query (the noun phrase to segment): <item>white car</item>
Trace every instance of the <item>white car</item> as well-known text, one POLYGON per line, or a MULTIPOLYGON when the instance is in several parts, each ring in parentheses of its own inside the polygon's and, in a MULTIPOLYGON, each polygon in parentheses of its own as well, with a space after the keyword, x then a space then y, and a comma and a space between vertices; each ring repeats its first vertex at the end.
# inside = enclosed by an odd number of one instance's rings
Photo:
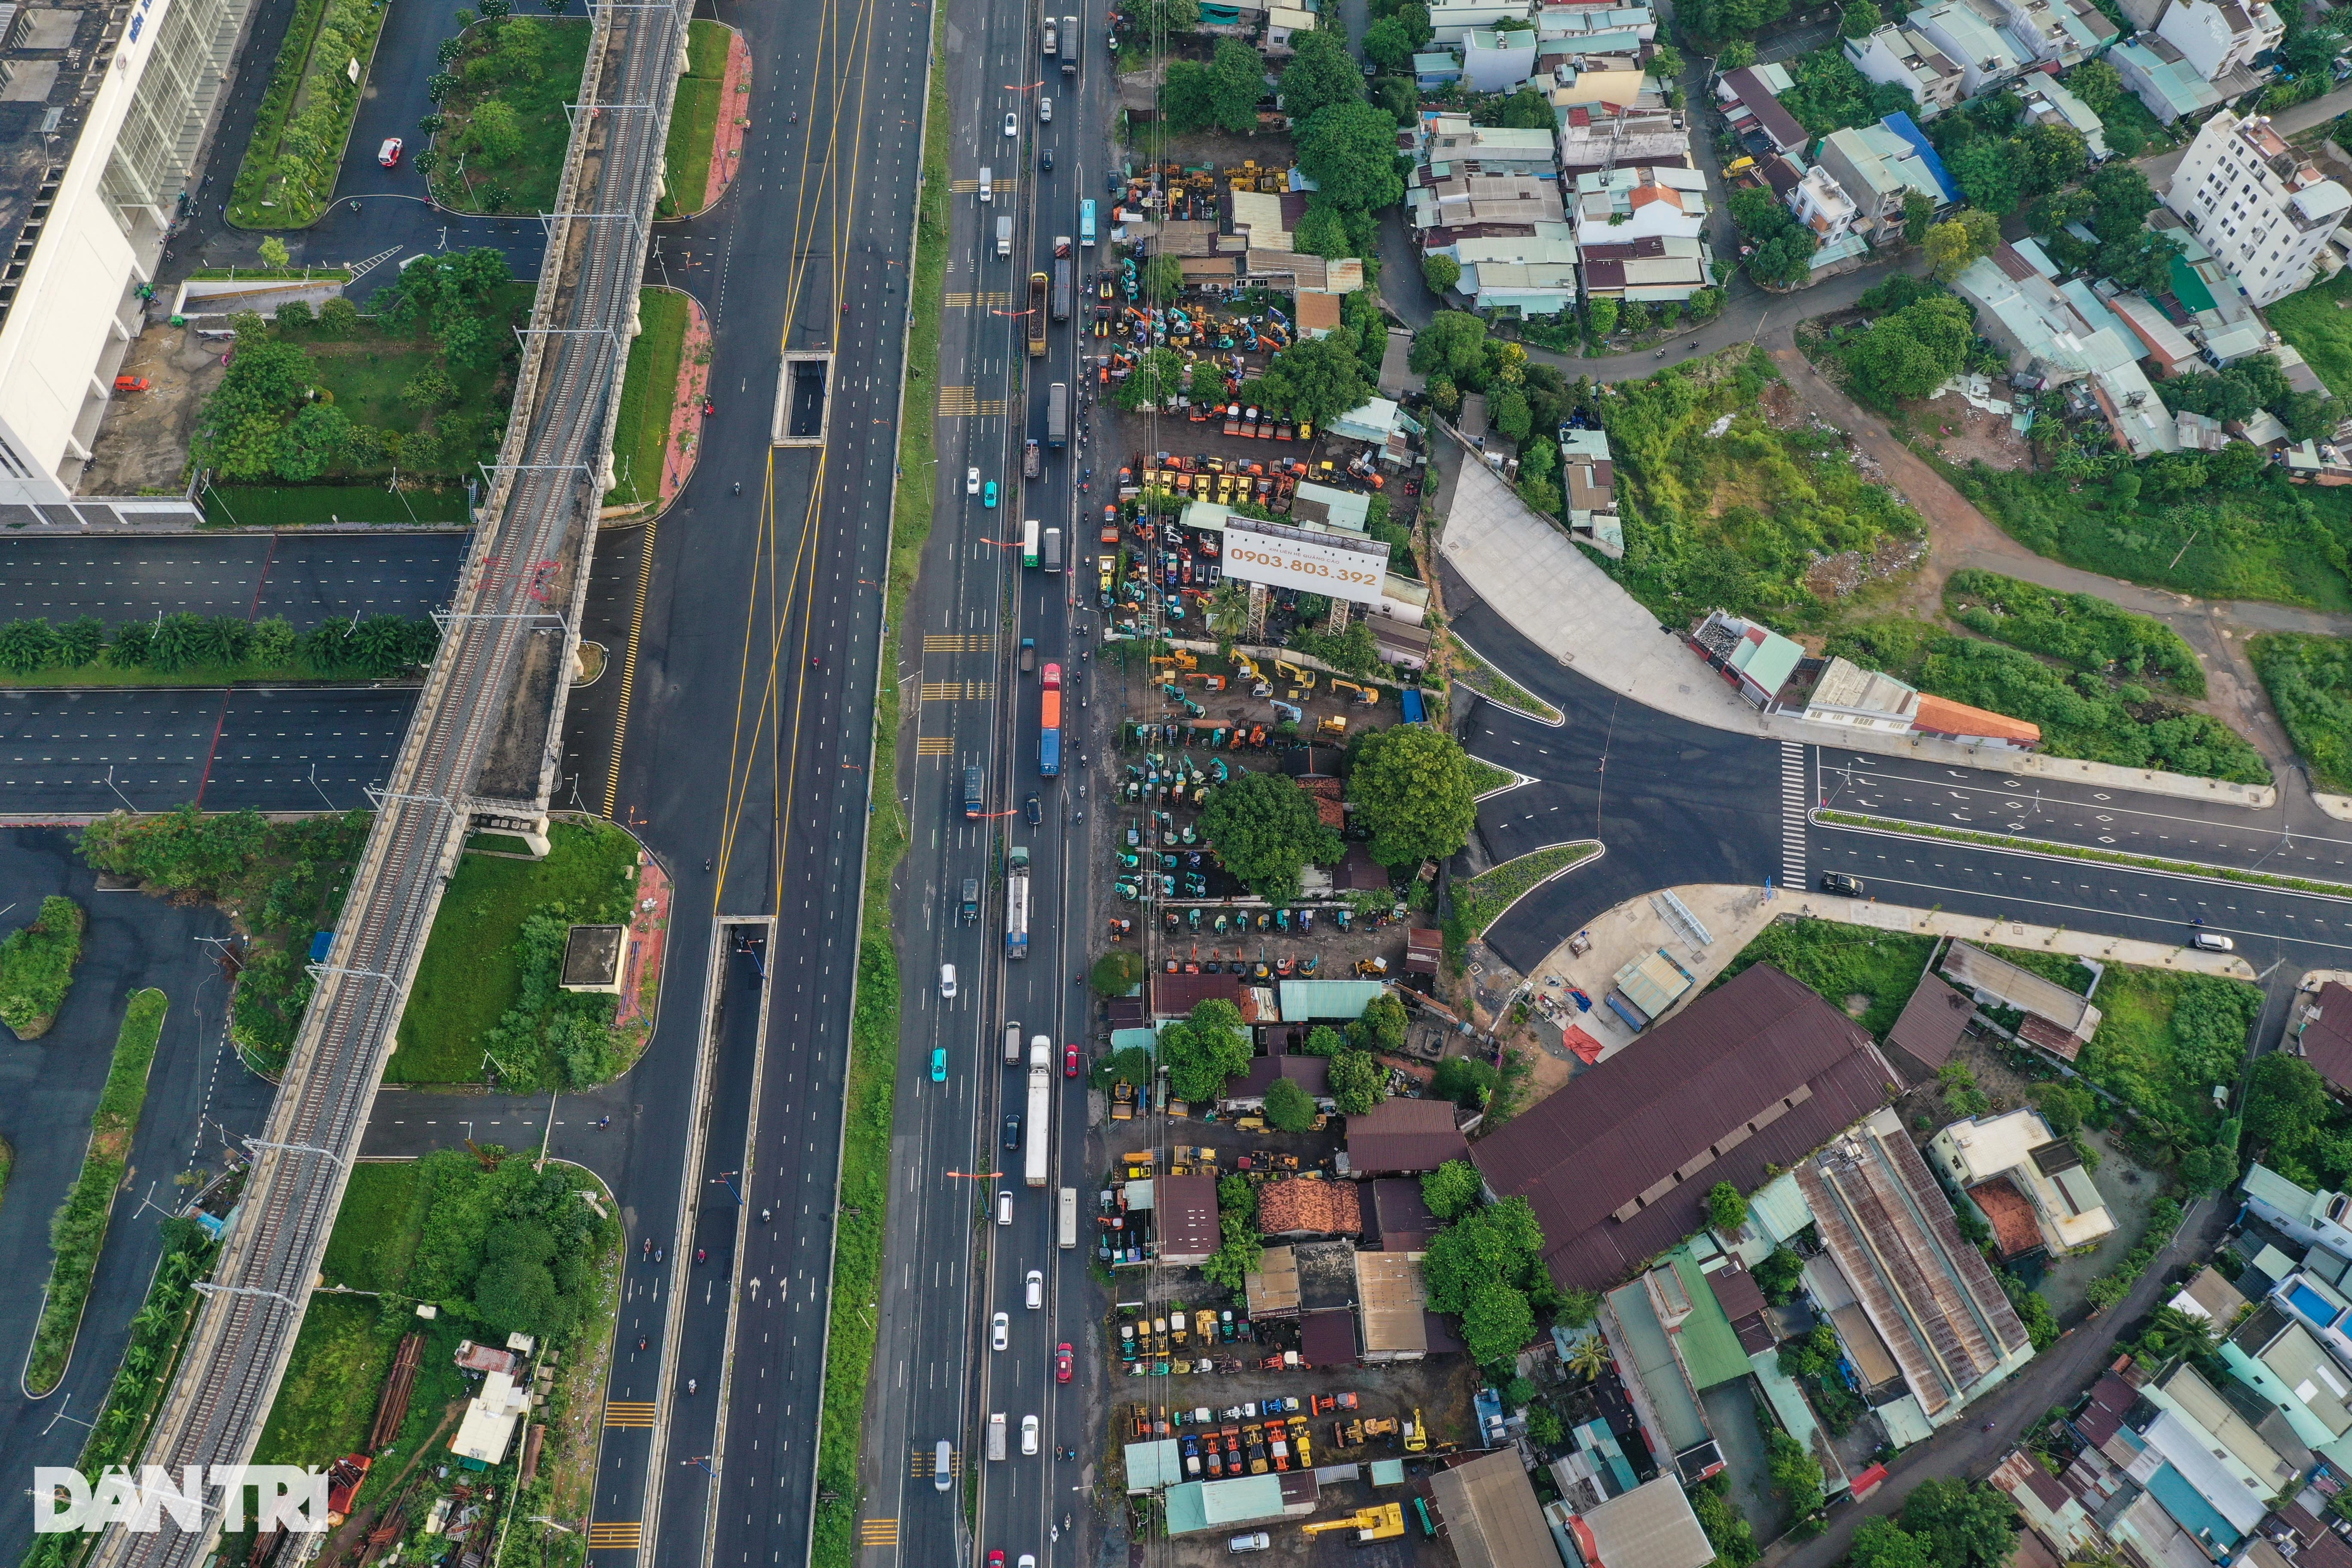
POLYGON ((1002 1226, 1010 1226, 1013 1222, 1013 1195, 1008 1189, 998 1193, 997 1224, 1002 1226))
POLYGON ((2233 941, 2229 937, 2207 931, 2200 930, 2193 934, 2191 944, 2199 950, 2227 952, 2235 951, 2233 941))
POLYGON ((967 495, 976 495, 980 493, 981 486, 981 470, 976 466, 967 468, 966 490, 967 495))
POLYGON ((1004 134, 1009 137, 1017 137, 1018 132, 1017 115, 1009 111, 1004 118, 1004 134))
POLYGON ((950 963, 941 964, 940 983, 940 994, 943 999, 954 999, 958 994, 955 966, 950 963))
POLYGON ((1051 123, 1053 117, 1053 101, 1050 97, 1040 97, 1039 103, 1039 119, 1042 123, 1051 123))
POLYGON ((1039 1417, 1034 1414, 1024 1415, 1022 1426, 1022 1453, 1025 1456, 1034 1456, 1039 1452, 1040 1426, 1039 1417))
POLYGON ((992 1321, 992 1344, 994 1351, 1002 1352, 1007 1349, 1009 1342, 1009 1313, 999 1311, 993 1314, 992 1321))
POLYGON ((1032 1269, 1026 1274, 1025 1288, 1026 1307, 1030 1310, 1042 1310, 1044 1303, 1044 1277, 1041 1270, 1032 1269))

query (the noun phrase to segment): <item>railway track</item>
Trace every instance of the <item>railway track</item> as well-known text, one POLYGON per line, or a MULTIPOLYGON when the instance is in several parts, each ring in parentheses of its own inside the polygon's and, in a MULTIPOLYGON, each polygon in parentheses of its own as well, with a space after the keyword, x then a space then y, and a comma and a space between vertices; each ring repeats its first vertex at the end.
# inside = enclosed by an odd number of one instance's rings
MULTIPOLYGON (((575 578, 584 578, 627 340, 612 327, 629 319, 639 281, 686 14, 670 5, 607 9, 599 104, 663 107, 601 115, 582 114, 571 158, 593 177, 564 182, 585 232, 559 219, 550 247, 543 345, 535 362, 527 346, 526 395, 501 456, 510 478, 493 487, 492 521, 478 532, 455 612, 377 813, 328 964, 322 968, 233 1226, 182 1365, 141 1458, 170 1468, 238 1464, 249 1459, 286 1368, 432 919, 471 821, 470 790, 511 699, 530 638, 569 632, 547 608, 541 563, 570 557, 575 578)), ((207 1552, 222 1515, 215 1505, 199 1530, 105 1533, 89 1559, 102 1568, 193 1568, 207 1552)))

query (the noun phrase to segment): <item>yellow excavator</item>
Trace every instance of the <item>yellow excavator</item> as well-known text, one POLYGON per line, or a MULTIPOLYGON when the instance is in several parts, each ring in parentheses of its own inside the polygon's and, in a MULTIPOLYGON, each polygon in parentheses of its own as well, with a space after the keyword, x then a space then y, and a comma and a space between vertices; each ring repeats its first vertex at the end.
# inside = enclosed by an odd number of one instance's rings
POLYGON ((1427 1449, 1429 1442, 1421 1409, 1416 1406, 1412 1422, 1408 1426, 1404 1437, 1404 1447, 1409 1452, 1422 1452, 1427 1449))
POLYGON ((1320 672, 1301 668, 1277 658, 1274 661, 1276 672, 1286 679, 1294 683, 1299 691, 1312 692, 1315 689, 1320 672))
POLYGON ((1350 701, 1357 705, 1376 706, 1379 700, 1379 692, 1376 687, 1341 679, 1334 676, 1329 683, 1329 689, 1335 697, 1343 691, 1352 693, 1350 701))
POLYGON ((1404 1529, 1402 1504, 1391 1502, 1361 1509, 1347 1517, 1307 1524, 1301 1528, 1309 1536, 1339 1531, 1355 1530, 1357 1542, 1361 1543, 1401 1537, 1404 1529))

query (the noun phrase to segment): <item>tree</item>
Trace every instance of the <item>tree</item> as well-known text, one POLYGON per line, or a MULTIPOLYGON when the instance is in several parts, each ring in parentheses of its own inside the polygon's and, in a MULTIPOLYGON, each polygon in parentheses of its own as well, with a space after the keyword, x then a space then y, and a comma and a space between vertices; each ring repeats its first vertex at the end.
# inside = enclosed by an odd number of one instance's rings
POLYGON ((1851 1568, 1935 1568, 1925 1543, 1888 1519, 1869 1519, 1856 1530, 1850 1550, 1851 1568))
POLYGON ((1685 73, 1685 63, 1679 51, 1669 45, 1661 44, 1657 46, 1647 67, 1647 73, 1666 83, 1674 83, 1685 73))
POLYGON ((1710 1189, 1707 1198, 1708 1223, 1716 1229, 1727 1232, 1737 1231, 1746 1225, 1748 1215, 1748 1201, 1729 1181, 1723 1181, 1710 1189))
POLYGON ((1972 205, 2003 216, 2014 210, 2025 194, 2025 174, 2011 142, 1982 137, 1958 147, 1946 160, 1948 169, 1958 182, 1972 205))
POLYGON ((1483 1180, 1476 1168, 1465 1159, 1449 1159, 1434 1171, 1426 1173, 1420 1178, 1423 1200, 1434 1217, 1449 1221, 1479 1205, 1483 1195, 1483 1180))
POLYGON ((1463 269, 1456 258, 1439 253, 1433 253, 1423 258, 1423 268, 1424 282, 1433 293, 1443 296, 1459 283, 1463 269))
POLYGON ((1483 384, 1487 330, 1484 319, 1465 311, 1438 311, 1416 335, 1409 353, 1409 365, 1416 374, 1443 374, 1456 383, 1475 389, 1483 384))
POLYGON ((1717 71, 1728 71, 1753 66, 1758 57, 1755 43, 1747 39, 1735 39, 1724 45, 1715 59, 1717 71))
POLYGON ((303 407, 281 435, 272 469, 279 478, 297 483, 314 479, 340 458, 347 442, 351 422, 341 409, 330 404, 314 403, 303 407))
POLYGON ((2094 111, 2105 116, 2113 110, 2125 90, 2119 72, 2105 59, 2085 61, 2067 75, 2067 86, 2094 111))
POLYGON ((1358 821, 1371 829, 1370 854, 1380 864, 1395 869, 1449 856, 1465 845, 1477 814, 1466 753, 1452 736, 1430 725, 1394 726, 1369 733, 1361 742, 1349 775, 1348 794, 1356 806, 1358 821))
POLYGON ((1402 1003, 1392 995, 1385 994, 1372 999, 1359 1018, 1349 1026, 1347 1034, 1355 1049, 1392 1054, 1402 1050, 1405 1043, 1410 1019, 1402 1003))
POLYGON ((2324 1079, 2305 1058, 2272 1052, 2257 1058, 2249 1076, 2249 1087, 2243 1119, 2244 1131, 2259 1144, 2291 1150, 2300 1147, 2326 1124, 2333 1106, 2324 1079))
POLYGON ((1360 70, 1340 35, 1318 29, 1293 36, 1294 55, 1280 79, 1279 94, 1283 110, 1296 126, 1327 106, 1360 101, 1364 90, 1360 70))
POLYGON ((1916 190, 1906 190, 1903 195, 1902 208, 1903 237, 1906 244, 1921 244, 1929 231, 1935 209, 1935 204, 1916 190))
POLYGON ((1232 1291, 1240 1292, 1245 1288, 1246 1276, 1257 1269, 1262 1259, 1263 1245, 1252 1237, 1230 1237, 1202 1266, 1202 1273, 1210 1282, 1232 1291))
POLYGON ((281 616, 269 616, 254 623, 247 648, 247 657, 253 664, 265 669, 283 667, 291 661, 295 654, 297 638, 290 623, 281 616))
POLYGON ((1314 1101, 1297 1083, 1286 1078, 1276 1079, 1267 1088, 1264 1102, 1264 1117, 1276 1130, 1292 1133, 1304 1132, 1310 1129, 1318 1113, 1314 1101))
POLYGON ((1784 1430, 1775 1428, 1768 1437, 1768 1468, 1775 1492, 1780 1495, 1794 1520, 1805 1521, 1822 1510, 1824 1470, 1804 1445, 1784 1430))
POLYGON ((1213 997, 1198 1004, 1185 1019, 1162 1030, 1159 1044, 1160 1064, 1167 1069, 1171 1092, 1177 1098, 1198 1103, 1213 1100, 1229 1079, 1247 1072, 1252 1058, 1249 1038, 1238 1011, 1230 1002, 1213 997))
POLYGON ((1516 445, 1526 440, 1531 427, 1531 414, 1525 396, 1515 388, 1502 387, 1491 394, 1489 408, 1490 421, 1497 431, 1516 445))
POLYGON ((1598 1331, 1587 1335, 1576 1342, 1566 1361, 1567 1367, 1590 1382, 1595 1381, 1612 1363, 1605 1339, 1598 1331))
POLYGON ((1333 1100, 1340 1114, 1351 1116, 1366 1115, 1388 1098, 1387 1071, 1367 1052, 1353 1050, 1342 1052, 1329 1060, 1328 1081, 1333 1100))
POLYGON ((1903 1529, 1923 1539, 1935 1568, 2002 1568, 2015 1549, 2015 1537, 2011 1525, 2017 1508, 2007 1494, 1987 1485, 1976 1485, 1948 1478, 1930 1478, 1920 1482, 1906 1501, 1899 1517, 1903 1529))
POLYGON ((1141 356, 1125 382, 1118 384, 1112 395, 1120 407, 1130 411, 1174 398, 1183 381, 1183 362, 1171 348, 1151 348, 1141 356))
POLYGON ((2218 1350, 2219 1331, 2211 1320, 2168 1305, 2157 1309, 2134 1352, 2147 1351, 2147 1360, 2159 1363, 2177 1358, 2198 1359, 2212 1355, 2218 1350))
POLYGON ((1328 1058, 1334 1057, 1346 1048, 1346 1042, 1339 1030, 1328 1025, 1318 1025, 1309 1029, 1305 1044, 1307 1054, 1328 1058))
POLYGON ((1475 1362, 1482 1366, 1506 1365, 1513 1362, 1519 1349, 1533 1336, 1535 1326, 1533 1311, 1526 1292, 1515 1287, 1489 1281, 1476 1288, 1462 1312, 1464 1344, 1475 1362))
POLYGON ((1550 1449, 1559 1447, 1564 1441, 1565 1430, 1561 1417, 1547 1405, 1532 1405, 1527 1410, 1528 1436, 1540 1448, 1550 1449))
POLYGON ((1351 245, 1344 213, 1328 203, 1317 203, 1310 198, 1309 209, 1302 216, 1294 233, 1295 247, 1301 252, 1332 258, 1344 258, 1349 254, 1351 245))
POLYGON ((1175 60, 1168 66, 1160 100, 1171 130, 1180 134, 1190 134, 1213 128, 1242 135, 1255 129, 1256 105, 1265 88, 1263 60, 1255 51, 1233 38, 1221 38, 1210 62, 1175 60))
POLYGON ((14 620, 0 626, 0 668, 18 677, 29 677, 48 666, 56 656, 58 641, 55 632, 44 617, 14 620))
POLYGON ((454 384, 439 365, 428 363, 402 386, 399 396, 404 406, 420 413, 429 413, 449 405, 456 401, 457 395, 454 384))
POLYGON ((1328 337, 1302 339, 1274 355, 1259 381, 1260 402, 1319 427, 1365 403, 1375 389, 1355 348, 1335 332, 1328 337))
POLYGON ((1345 850, 1338 833, 1321 824, 1313 798, 1285 775, 1253 772, 1214 790, 1200 818, 1200 830, 1226 868, 1261 897, 1284 900, 1295 897, 1304 866, 1337 861, 1345 850))
POLYGON ((1221 1176, 1217 1182, 1218 1205, 1223 1218, 1238 1218, 1244 1224, 1254 1222, 1258 1207, 1258 1188, 1244 1175, 1233 1173, 1221 1176))
POLYGON ((1324 200, 1344 208, 1374 213, 1399 201, 1404 190, 1395 150, 1396 128, 1392 115, 1359 99, 1321 107, 1295 132, 1300 170, 1316 183, 1324 200))
POLYGON ((264 266, 272 268, 284 268, 289 265, 290 252, 283 240, 275 235, 264 237, 259 245, 259 257, 264 266))
POLYGON ((499 163, 510 163, 520 155, 526 139, 520 115, 501 98, 488 97, 475 104, 469 125, 470 139, 483 160, 499 163))
POLYGON ((2066 125, 2039 124, 2028 127, 2010 143, 2021 154, 2025 162, 2029 187, 2038 190, 2053 190, 2067 184, 2082 174, 2087 159, 2087 145, 2082 134, 2066 125))
POLYGON ((84 615, 58 627, 54 661, 61 668, 80 668, 94 663, 104 647, 105 638, 104 626, 96 616, 84 615))
POLYGON ((1620 312, 1618 301, 1613 297, 1589 298, 1586 307, 1588 324, 1594 336, 1604 339, 1616 330, 1620 312))
POLYGON ((1433 1076, 1432 1089, 1437 1096, 1451 1100, 1466 1109, 1484 1110, 1489 1103, 1499 1080, 1499 1074, 1493 1065, 1475 1058, 1449 1057, 1441 1061, 1433 1076))
POLYGON ((1970 237, 1966 227, 1956 220, 1934 225, 1926 229, 1922 244, 1935 277, 1940 281, 1948 282, 1968 266, 1975 256, 1970 237))
POLYGON ((1100 996, 1112 997, 1127 995, 1142 981, 1146 966, 1139 953, 1125 950, 1114 950, 1105 953, 1091 968, 1089 984, 1100 996))
POLYGON ((1839 28, 1840 36, 1846 38, 1862 38, 1875 31, 1883 23, 1883 15, 1873 0, 1849 0, 1843 12, 1839 28))
POLYGON ((1409 68, 1416 49, 1411 30, 1399 17, 1391 16, 1371 24, 1364 35, 1362 46, 1365 56, 1383 70, 1402 73, 1409 68))
POLYGON ((1429 1241, 1423 1264, 1431 1309, 1449 1312, 1463 1312, 1478 1285, 1498 1280, 1523 1289, 1540 1285, 1549 1290, 1549 1281, 1542 1262, 1543 1232, 1525 1197, 1515 1196, 1463 1213, 1429 1241))

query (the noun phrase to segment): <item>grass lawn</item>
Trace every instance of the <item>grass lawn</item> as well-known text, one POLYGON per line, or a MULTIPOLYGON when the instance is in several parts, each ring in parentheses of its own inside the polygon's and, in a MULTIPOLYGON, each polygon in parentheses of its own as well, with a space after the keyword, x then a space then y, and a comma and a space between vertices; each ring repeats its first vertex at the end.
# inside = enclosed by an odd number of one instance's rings
POLYGON ((588 21, 516 16, 504 23, 495 41, 478 23, 465 35, 468 49, 445 68, 466 76, 469 66, 498 54, 511 54, 519 29, 537 29, 539 46, 531 66, 478 88, 472 77, 439 106, 447 121, 436 138, 436 150, 463 151, 463 157, 450 156, 433 176, 434 195, 446 205, 469 212, 539 212, 551 209, 563 168, 572 127, 564 105, 578 100, 593 29, 588 21), (521 132, 517 151, 509 157, 492 157, 476 142, 469 120, 481 101, 495 97, 514 110, 521 132))
POLYGON ((216 527, 283 528, 331 522, 462 523, 467 521, 467 499, 461 488, 408 489, 395 494, 381 484, 282 487, 207 486, 201 499, 206 525, 216 527))
POLYGON ((649 504, 658 499, 660 475, 677 392, 677 381, 690 306, 686 295, 665 289, 646 288, 640 294, 641 333, 631 343, 614 440, 615 487, 604 500, 606 506, 649 504))
POLYGON ((1766 927, 1721 973, 1714 984, 1719 985, 1758 962, 1769 962, 1856 1019, 1875 1037, 1890 1029, 1918 984, 1934 944, 1932 938, 1819 920, 1781 918, 1766 927), (1863 999, 1858 1014, 1849 1007, 1849 998, 1863 999))
POLYGON ((2246 646, 2269 697, 2315 782, 2326 791, 2352 794, 2352 693, 2346 690, 2345 677, 2352 671, 2352 641, 2312 635, 2280 633, 2256 637, 2246 646))
POLYGON ((382 1304, 373 1297, 314 1293, 256 1453, 256 1462, 324 1466, 348 1453, 363 1451, 399 1338, 399 1329, 384 1325, 382 1304))
POLYGON ((723 81, 731 31, 716 21, 698 20, 689 25, 689 68, 678 81, 665 153, 666 190, 657 210, 664 216, 699 210, 707 185, 717 129, 722 110, 723 81))
POLYGON ((633 887, 637 846, 626 834, 607 825, 561 822, 551 832, 551 854, 542 861, 524 861, 478 856, 464 857, 443 897, 384 1076, 388 1082, 442 1083, 477 1080, 482 1076, 482 1038, 520 998, 520 971, 514 948, 525 919, 545 907, 559 904, 583 919, 613 904, 615 888, 633 887))
POLYGON ((394 1290, 402 1282, 418 1241, 422 1221, 422 1167, 414 1161, 363 1163, 353 1167, 321 1270, 328 1282, 358 1290, 394 1290))
POLYGON ((2277 301, 2265 311, 2273 329, 2291 345, 2300 351, 2313 370, 2338 397, 2352 398, 2352 308, 2345 304, 2352 296, 2352 270, 2347 270, 2326 281, 2277 301))

